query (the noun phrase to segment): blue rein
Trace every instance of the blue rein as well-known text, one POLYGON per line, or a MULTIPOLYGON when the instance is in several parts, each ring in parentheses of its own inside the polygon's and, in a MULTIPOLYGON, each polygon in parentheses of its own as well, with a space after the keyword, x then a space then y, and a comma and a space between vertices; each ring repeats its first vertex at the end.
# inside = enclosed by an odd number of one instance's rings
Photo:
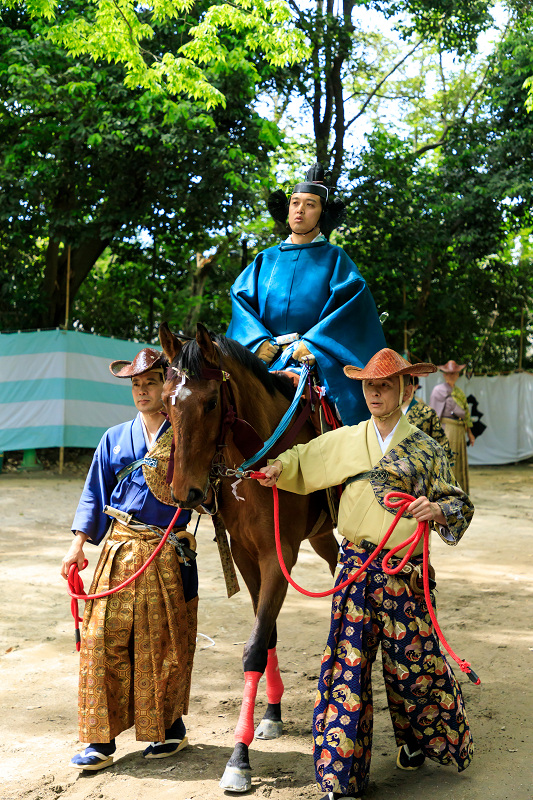
POLYGON ((309 369, 307 365, 303 365, 295 395, 289 407, 285 413, 277 427, 269 438, 258 452, 250 458, 243 462, 235 473, 238 475, 246 470, 264 456, 282 436, 290 425, 292 418, 304 391, 309 373, 309 369))

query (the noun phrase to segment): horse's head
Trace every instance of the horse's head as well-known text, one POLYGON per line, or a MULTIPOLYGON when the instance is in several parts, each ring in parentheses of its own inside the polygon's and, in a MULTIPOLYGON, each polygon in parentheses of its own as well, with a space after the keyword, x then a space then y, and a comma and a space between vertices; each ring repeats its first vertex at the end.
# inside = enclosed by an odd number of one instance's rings
POLYGON ((171 332, 167 324, 163 323, 160 328, 160 341, 170 365, 162 396, 174 432, 175 450, 172 492, 175 499, 183 507, 195 507, 205 499, 209 486, 209 474, 221 431, 221 382, 217 379, 222 363, 222 356, 205 327, 198 322, 196 338, 184 343, 171 332))

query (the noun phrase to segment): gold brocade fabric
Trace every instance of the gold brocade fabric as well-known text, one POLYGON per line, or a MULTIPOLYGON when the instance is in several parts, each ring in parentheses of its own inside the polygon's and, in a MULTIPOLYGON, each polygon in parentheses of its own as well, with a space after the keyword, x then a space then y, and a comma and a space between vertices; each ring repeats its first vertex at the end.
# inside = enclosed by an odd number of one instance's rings
POLYGON ((469 494, 469 480, 468 465, 466 445, 466 427, 464 421, 443 417, 441 421, 453 452, 454 454, 454 462, 453 471, 458 483, 466 494, 469 494))
POLYGON ((409 422, 434 439, 444 450, 453 469, 454 455, 440 421, 434 409, 418 398, 414 398, 414 402, 411 403, 405 415, 409 422))
POLYGON ((166 482, 173 438, 173 429, 169 427, 155 442, 147 454, 147 458, 155 459, 157 463, 155 467, 145 463, 142 466, 143 474, 148 487, 154 496, 162 503, 176 507, 179 504, 171 498, 171 486, 166 482))
MULTIPOLYGON (((193 660, 196 642, 198 597, 185 602, 176 550, 168 542, 142 575, 120 592, 105 598, 86 602, 80 654, 79 711, 79 741, 90 743, 105 743, 134 725, 137 741, 164 741, 165 731, 180 716, 187 713, 193 660)), ((99 593, 119 585, 142 566, 160 541, 150 529, 134 530, 115 522, 99 560, 89 594, 99 593)))

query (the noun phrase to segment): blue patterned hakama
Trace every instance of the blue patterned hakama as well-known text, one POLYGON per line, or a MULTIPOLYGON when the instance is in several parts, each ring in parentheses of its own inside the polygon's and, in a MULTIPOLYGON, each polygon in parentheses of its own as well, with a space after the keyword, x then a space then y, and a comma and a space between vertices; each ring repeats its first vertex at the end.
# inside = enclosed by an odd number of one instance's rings
MULTIPOLYGON (((423 596, 414 594, 408 581, 399 576, 389 576, 384 573, 378 557, 356 581, 333 596, 330 632, 322 661, 313 721, 314 753, 316 777, 322 791, 337 792, 350 796, 358 795, 367 787, 371 756, 373 717, 371 671, 381 641, 386 693, 397 745, 412 744, 414 737, 425 756, 441 764, 454 764, 460 772, 467 767, 473 757, 473 744, 460 687, 447 661, 442 654, 423 596)), ((369 553, 344 539, 341 560, 343 565, 336 583, 341 584, 365 562, 369 553)), ((410 559, 414 563, 420 562, 421 557, 410 559)))

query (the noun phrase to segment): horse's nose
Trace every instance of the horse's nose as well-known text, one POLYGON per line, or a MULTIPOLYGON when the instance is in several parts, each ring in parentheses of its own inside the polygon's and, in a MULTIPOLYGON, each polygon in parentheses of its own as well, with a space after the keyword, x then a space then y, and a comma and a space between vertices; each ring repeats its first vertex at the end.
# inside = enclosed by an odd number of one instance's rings
POLYGON ((189 508, 193 508, 199 505, 204 498, 204 493, 201 489, 192 487, 194 488, 190 488, 186 501, 183 505, 189 508))

